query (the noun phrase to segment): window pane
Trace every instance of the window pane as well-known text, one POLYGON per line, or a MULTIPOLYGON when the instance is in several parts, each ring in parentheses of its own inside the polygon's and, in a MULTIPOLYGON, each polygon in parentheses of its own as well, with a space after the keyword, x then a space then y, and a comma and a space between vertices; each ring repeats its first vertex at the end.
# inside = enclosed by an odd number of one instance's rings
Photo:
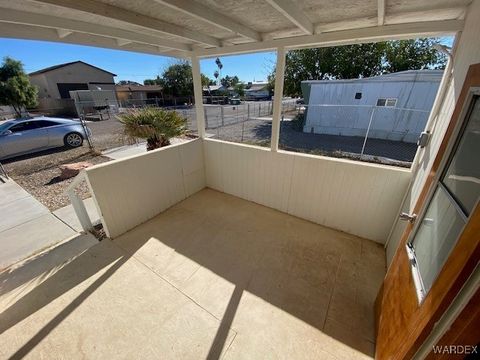
POLYGON ((58 125, 60 124, 52 121, 42 120, 36 122, 36 127, 39 128, 44 128, 53 126, 58 125))
POLYGON ((413 243, 416 257, 419 269, 426 293, 428 292, 455 244, 458 237, 464 225, 464 221, 454 205, 442 187, 438 187, 417 232, 413 243))
POLYGON ((397 99, 388 99, 386 102, 386 106, 389 107, 395 107, 396 105, 397 99))
POLYGON ((458 202, 465 212, 468 217, 480 196, 480 162, 478 157, 480 153, 480 101, 478 97, 474 101, 474 106, 458 147, 455 152, 451 162, 447 169, 442 181, 458 202))
POLYGON ((27 122, 23 122, 16 125, 10 128, 11 131, 15 133, 16 132, 20 132, 34 129, 36 128, 36 124, 33 122, 29 122, 28 120, 27 122))
POLYGON ((385 106, 386 102, 386 99, 382 98, 381 98, 377 100, 377 104, 375 105, 380 106, 385 106))

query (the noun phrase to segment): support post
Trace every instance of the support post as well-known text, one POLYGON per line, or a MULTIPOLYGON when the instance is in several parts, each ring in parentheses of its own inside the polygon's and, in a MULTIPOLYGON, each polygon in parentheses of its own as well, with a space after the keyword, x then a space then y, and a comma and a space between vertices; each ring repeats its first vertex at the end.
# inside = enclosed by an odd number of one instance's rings
POLYGON ((278 151, 280 128, 280 120, 282 107, 283 87, 284 81, 285 59, 285 51, 284 47, 277 47, 277 57, 275 75, 274 99, 273 104, 272 126, 271 141, 271 151, 275 152, 278 151))
POLYGON ((192 73, 194 89, 194 94, 196 115, 196 119, 199 137, 201 138, 205 138, 206 131, 205 130, 205 116, 203 104, 203 94, 201 78, 200 65, 198 57, 193 54, 191 58, 192 64, 192 73))

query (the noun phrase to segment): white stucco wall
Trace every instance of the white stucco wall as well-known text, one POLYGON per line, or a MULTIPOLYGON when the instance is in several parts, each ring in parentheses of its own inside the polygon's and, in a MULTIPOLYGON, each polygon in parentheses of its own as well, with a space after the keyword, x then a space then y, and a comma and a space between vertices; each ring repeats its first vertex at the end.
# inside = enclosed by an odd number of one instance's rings
MULTIPOLYGON (((438 117, 435 122, 429 144, 423 149, 421 149, 418 155, 418 165, 415 170, 411 186, 404 208, 411 212, 417 202, 426 180, 431 169, 435 158, 448 126, 463 85, 469 66, 473 64, 480 63, 480 1, 477 0, 472 2, 468 10, 464 29, 459 40, 453 62, 453 72, 451 81, 448 86, 444 100, 440 107, 438 117)), ((404 223, 399 221, 394 227, 387 246, 387 262, 390 263, 403 233, 404 223)))

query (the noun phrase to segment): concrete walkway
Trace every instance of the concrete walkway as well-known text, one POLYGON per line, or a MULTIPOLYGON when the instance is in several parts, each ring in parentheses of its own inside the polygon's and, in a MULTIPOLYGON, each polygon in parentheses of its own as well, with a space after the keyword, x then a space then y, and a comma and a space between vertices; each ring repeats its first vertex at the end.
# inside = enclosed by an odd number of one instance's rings
POLYGON ((55 216, 43 205, 12 180, 9 180, 5 183, 0 183, 0 227, 0 270, 56 244, 76 234, 76 231, 55 216))
MULTIPOLYGON (((101 154, 112 159, 119 159, 135 155, 141 154, 146 152, 146 142, 141 142, 136 144, 123 146, 106 150, 101 154)), ((189 140, 181 138, 172 138, 170 141, 172 145, 189 141, 189 140)))
MULTIPOLYGON (((74 210, 71 204, 64 207, 53 211, 54 215, 77 232, 82 232, 83 230, 76 214, 74 210)), ((100 216, 94 203, 93 198, 88 198, 83 201, 86 208, 88 214, 93 225, 96 225, 100 223, 100 216)))

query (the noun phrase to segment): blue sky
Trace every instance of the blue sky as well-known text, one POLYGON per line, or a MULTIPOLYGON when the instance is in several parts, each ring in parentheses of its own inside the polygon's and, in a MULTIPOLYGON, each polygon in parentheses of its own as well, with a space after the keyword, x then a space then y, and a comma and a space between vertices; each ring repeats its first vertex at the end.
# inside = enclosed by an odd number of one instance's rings
MULTIPOLYGON (((0 38, 0 60, 7 55, 23 62, 26 72, 31 72, 57 64, 79 60, 83 61, 117 74, 116 81, 125 80, 132 80, 141 83, 147 78, 153 78, 162 73, 165 68, 178 61, 172 58, 132 52, 50 42, 28 40, 6 39, 0 38)), ((222 77, 228 75, 232 76, 237 75, 243 82, 266 80, 274 65, 276 57, 274 51, 261 53, 220 57, 224 66, 222 70, 222 77)), ((213 74, 216 69, 215 59, 207 59, 201 61, 201 71, 214 80, 213 74)), ((446 37, 440 42, 451 46, 453 38, 446 37)))
MULTIPOLYGON (((0 38, 0 58, 9 56, 23 62, 26 72, 32 72, 43 68, 62 63, 80 60, 117 74, 116 81, 125 80, 132 80, 142 83, 145 78, 153 78, 171 64, 177 62, 174 58, 122 51, 83 46, 40 41, 9 39, 0 38)), ((237 75, 242 81, 265 80, 275 62, 275 52, 223 57, 221 59, 224 66, 222 70, 222 77, 226 75, 237 75)), ((215 59, 206 59, 201 62, 202 72, 213 79, 213 74, 216 68, 215 59)))

